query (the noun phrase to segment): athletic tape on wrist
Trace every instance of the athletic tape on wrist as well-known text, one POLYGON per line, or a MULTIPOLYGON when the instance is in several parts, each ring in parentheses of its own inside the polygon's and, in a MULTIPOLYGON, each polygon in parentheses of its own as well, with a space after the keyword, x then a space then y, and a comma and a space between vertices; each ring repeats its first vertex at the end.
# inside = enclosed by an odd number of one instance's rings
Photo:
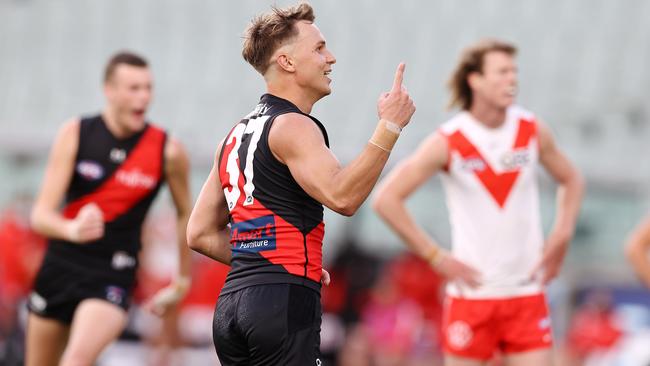
POLYGON ((373 145, 385 151, 390 153, 401 133, 401 128, 396 124, 387 120, 381 119, 378 124, 369 142, 373 145))

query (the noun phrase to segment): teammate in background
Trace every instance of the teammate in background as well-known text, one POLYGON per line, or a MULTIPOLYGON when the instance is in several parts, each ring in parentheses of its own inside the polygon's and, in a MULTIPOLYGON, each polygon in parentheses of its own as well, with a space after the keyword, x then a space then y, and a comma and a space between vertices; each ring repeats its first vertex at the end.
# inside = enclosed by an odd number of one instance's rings
POLYGON ((273 10, 254 19, 247 30, 242 55, 264 78, 268 89, 255 108, 235 126, 218 146, 214 165, 201 191, 188 225, 188 241, 193 250, 232 266, 216 307, 213 328, 215 346, 222 365, 320 365, 319 352, 321 312, 320 305, 320 283, 322 274, 323 205, 343 215, 352 215, 365 200, 376 182, 403 127, 407 125, 416 108, 402 85, 404 65, 399 64, 391 91, 381 95, 378 102, 379 121, 375 132, 361 154, 343 168, 329 148, 326 130, 320 122, 309 114, 316 102, 331 92, 329 75, 336 60, 327 47, 325 39, 314 23, 314 13, 310 5, 304 3, 293 7, 273 10))
POLYGON ((189 251, 186 247, 186 226, 191 206, 188 179, 189 161, 183 146, 161 129, 146 121, 145 115, 152 96, 152 77, 146 61, 135 53, 124 52, 113 55, 106 67, 104 77, 104 92, 107 102, 104 111, 98 115, 69 121, 61 128, 52 147, 43 182, 32 212, 31 221, 34 229, 51 239, 28 304, 30 311, 27 328, 26 364, 35 366, 54 365, 92 365, 105 347, 120 335, 127 322, 127 310, 136 273, 142 223, 149 207, 164 181, 168 183, 176 209, 179 246, 179 273, 173 282, 154 296, 148 305, 155 314, 163 315, 183 297, 190 284, 189 251), (62 211, 58 208, 65 197, 65 205, 62 211))
POLYGON ((508 365, 552 365, 550 321, 543 287, 557 275, 574 232, 583 190, 581 175, 556 145, 550 131, 535 115, 514 104, 517 87, 516 48, 512 45, 496 40, 483 40, 464 51, 449 84, 452 94, 451 104, 463 110, 425 139, 416 152, 399 164, 382 183, 374 200, 374 208, 411 250, 425 259, 448 280, 443 330, 446 365, 484 365, 498 349, 508 365), (439 172, 443 172, 442 179, 446 193, 453 239, 452 254, 445 251, 418 225, 405 207, 405 200, 429 178, 439 172), (544 241, 541 225, 537 183, 537 168, 539 162, 558 183, 556 220, 549 237, 544 241))
POLYGON ((650 250, 650 217, 647 217, 640 223, 630 235, 625 248, 626 255, 636 274, 640 279, 644 285, 650 288, 650 261, 648 257, 650 250))

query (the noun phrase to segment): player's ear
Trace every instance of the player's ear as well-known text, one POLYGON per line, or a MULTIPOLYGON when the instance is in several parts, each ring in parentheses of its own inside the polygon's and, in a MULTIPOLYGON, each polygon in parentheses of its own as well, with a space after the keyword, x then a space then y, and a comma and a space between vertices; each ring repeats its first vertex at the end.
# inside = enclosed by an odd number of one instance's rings
POLYGON ((111 100, 113 99, 113 92, 114 88, 113 81, 109 79, 110 80, 106 80, 103 84, 103 90, 105 98, 110 101, 111 100))
POLYGON ((481 74, 475 71, 468 74, 467 79, 468 85, 469 85, 471 89, 475 89, 479 87, 481 78, 481 74))
POLYGON ((289 55, 285 54, 280 54, 276 59, 276 63, 277 63, 279 67, 286 71, 291 73, 295 72, 295 63, 294 61, 289 55))

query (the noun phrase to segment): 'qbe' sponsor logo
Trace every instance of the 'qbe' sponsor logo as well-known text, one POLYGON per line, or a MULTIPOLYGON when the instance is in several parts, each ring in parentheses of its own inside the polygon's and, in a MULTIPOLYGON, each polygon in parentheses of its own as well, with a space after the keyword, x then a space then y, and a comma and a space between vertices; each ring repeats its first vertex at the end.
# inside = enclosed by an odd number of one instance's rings
POLYGON ((276 243, 275 220, 273 215, 269 215, 246 221, 232 224, 231 229, 231 241, 233 244, 233 250, 235 253, 240 252, 249 253, 276 249, 276 243))
POLYGON ((482 158, 478 157, 470 157, 463 160, 462 159, 461 165, 461 169, 467 171, 477 172, 481 172, 485 170, 486 168, 486 164, 482 158))
POLYGON ((515 170, 520 169, 525 166, 530 162, 531 158, 528 149, 518 149, 520 150, 511 151, 506 153, 502 155, 501 159, 501 163, 505 170, 515 170))

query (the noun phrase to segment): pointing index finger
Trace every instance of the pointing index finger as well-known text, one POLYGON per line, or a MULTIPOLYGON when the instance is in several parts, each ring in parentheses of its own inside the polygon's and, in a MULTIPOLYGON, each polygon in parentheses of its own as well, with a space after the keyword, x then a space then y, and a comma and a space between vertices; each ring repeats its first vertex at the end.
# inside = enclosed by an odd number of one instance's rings
POLYGON ((398 65, 394 80, 393 86, 391 91, 393 92, 397 92, 401 90, 401 89, 405 67, 405 62, 404 64, 403 62, 398 65))

